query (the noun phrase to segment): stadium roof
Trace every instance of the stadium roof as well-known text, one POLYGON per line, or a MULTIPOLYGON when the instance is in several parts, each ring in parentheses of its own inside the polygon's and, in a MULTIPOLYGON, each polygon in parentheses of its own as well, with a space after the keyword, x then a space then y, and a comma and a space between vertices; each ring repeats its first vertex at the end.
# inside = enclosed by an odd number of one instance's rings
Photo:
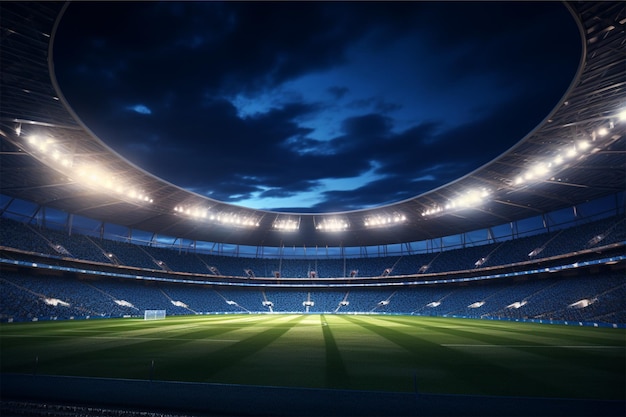
POLYGON ((481 229, 534 216, 624 191, 626 184, 625 132, 626 125, 626 6, 621 2, 585 2, 565 3, 579 27, 583 51, 576 76, 559 103, 534 130, 499 157, 456 181, 405 201, 370 209, 326 214, 283 213, 245 208, 209 199, 162 180, 125 160, 93 134, 74 113, 59 89, 54 72, 54 36, 68 2, 3 2, 0 6, 1 45, 0 118, 1 153, 0 166, 0 192, 5 195, 105 222, 164 235, 202 241, 259 246, 369 246, 419 241, 481 229))

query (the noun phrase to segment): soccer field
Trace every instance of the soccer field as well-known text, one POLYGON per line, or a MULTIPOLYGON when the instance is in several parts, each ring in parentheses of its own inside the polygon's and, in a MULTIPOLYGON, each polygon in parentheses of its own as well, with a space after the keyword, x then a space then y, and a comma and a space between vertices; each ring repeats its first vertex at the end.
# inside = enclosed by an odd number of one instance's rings
POLYGON ((624 400, 626 389, 626 330, 620 329, 580 327, 477 320, 403 316, 308 315, 230 315, 170 317, 159 321, 128 319, 17 323, 0 325, 1 372, 6 373, 64 375, 296 387, 357 389, 406 392, 624 400))

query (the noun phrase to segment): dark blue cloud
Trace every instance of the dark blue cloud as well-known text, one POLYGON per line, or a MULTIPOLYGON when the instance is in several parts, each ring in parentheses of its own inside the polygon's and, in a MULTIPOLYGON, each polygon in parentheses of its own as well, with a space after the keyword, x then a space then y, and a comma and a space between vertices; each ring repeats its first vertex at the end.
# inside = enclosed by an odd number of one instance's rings
POLYGON ((568 87, 579 61, 580 43, 576 27, 561 3, 493 2, 116 2, 79 2, 70 4, 54 44, 55 69, 62 91, 75 111, 98 136, 127 159, 173 183, 219 200, 260 208, 293 211, 337 211, 368 207, 406 199, 458 178, 489 161, 516 143, 547 115, 568 87))

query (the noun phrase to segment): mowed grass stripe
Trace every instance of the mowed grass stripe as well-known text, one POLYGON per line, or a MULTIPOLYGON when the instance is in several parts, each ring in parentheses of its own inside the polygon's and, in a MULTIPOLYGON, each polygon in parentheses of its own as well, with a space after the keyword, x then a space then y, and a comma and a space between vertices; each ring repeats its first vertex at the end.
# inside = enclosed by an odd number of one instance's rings
MULTIPOLYGON (((305 315, 302 319, 268 345, 243 358, 231 366, 224 368, 212 375, 210 382, 218 382, 241 384, 251 384, 269 386, 294 386, 314 388, 327 388, 326 367, 326 348, 318 315, 305 315)), ((286 322, 302 315, 289 315, 284 317, 286 322)))
POLYGON ((617 346, 623 345, 623 341, 615 337, 616 329, 606 328, 593 328, 578 326, 571 326, 555 324, 548 324, 524 323, 516 322, 512 326, 512 322, 502 321, 503 322, 495 321, 471 319, 462 319, 471 322, 472 327, 490 332, 512 333, 518 337, 522 334, 532 335, 532 337, 541 338, 552 340, 556 338, 564 345, 569 344, 612 344, 617 346), (568 340, 573 343, 567 343, 568 340))
POLYGON ((326 386, 330 388, 345 388, 350 386, 349 381, 349 377, 345 365, 331 329, 324 315, 320 315, 320 319, 322 328, 326 350, 326 386))
MULTIPOLYGON (((612 339, 585 337, 586 343, 591 339, 601 343, 610 340, 616 344, 622 343, 614 349, 591 349, 592 346, 607 346, 605 345, 588 345, 588 349, 567 349, 560 347, 572 339, 572 331, 565 332, 568 336, 562 339, 560 331, 564 328, 558 325, 550 339, 544 334, 536 337, 534 330, 537 326, 516 326, 502 321, 494 332, 493 326, 484 327, 482 321, 461 319, 440 319, 443 324, 438 326, 432 321, 417 321, 415 325, 407 327, 395 327, 401 331, 410 332, 420 335, 426 331, 432 340, 438 339, 476 341, 475 345, 487 345, 500 346, 500 349, 490 351, 463 348, 457 345, 472 345, 469 343, 441 343, 441 346, 453 349, 461 356, 466 355, 474 357, 474 361, 491 362, 490 366, 486 368, 491 376, 497 368, 509 370, 508 374, 517 379, 516 384, 529 395, 541 396, 547 393, 560 393, 564 396, 572 392, 581 397, 598 397, 607 396, 614 399, 623 398, 625 390, 625 379, 623 371, 626 367, 624 333, 620 330, 608 329, 574 328, 581 333, 587 334, 597 331, 605 334, 610 331, 612 339), (516 330, 508 332, 504 338, 499 328, 504 328, 507 324, 516 330), (455 323, 464 324, 458 327, 455 323), (526 345, 529 341, 535 344, 526 345)), ((397 323, 407 324, 406 318, 389 317, 385 316, 382 320, 397 323)))
MULTIPOLYGON (((171 357, 183 356, 193 356, 196 351, 208 351, 206 347, 198 348, 198 342, 221 335, 232 329, 216 327, 189 333, 187 338, 127 338, 122 335, 114 339, 74 338, 66 337, 62 340, 51 343, 40 344, 34 347, 22 346, 18 349, 10 351, 3 349, 3 362, 14 364, 18 369, 3 366, 3 371, 16 372, 24 372, 22 366, 30 369, 32 358, 39 357, 39 372, 43 373, 109 377, 138 378, 147 378, 147 374, 143 373, 143 368, 147 362, 154 359, 161 361, 171 357), (196 346, 192 348, 185 346, 192 344, 196 346)), ((215 344, 210 347, 214 348, 215 344)))
POLYGON ((325 315, 326 320, 332 331, 333 337, 339 351, 348 376, 346 389, 393 391, 413 391, 413 368, 411 355, 406 350, 381 336, 362 327, 349 322, 339 315, 325 315))
POLYGON ((415 327, 421 331, 428 329, 435 332, 451 334, 457 337, 464 333, 469 339, 478 340, 483 337, 491 341, 501 338, 497 343, 485 343, 501 345, 507 340, 513 340, 520 345, 553 346, 557 345, 566 346, 595 346, 602 345, 620 347, 624 347, 624 340, 615 337, 616 329, 600 328, 591 329, 583 327, 570 327, 558 325, 540 325, 528 323, 497 322, 471 319, 457 319, 439 318, 431 324, 427 321, 411 321, 409 316, 401 317, 388 317, 389 321, 415 327), (441 324, 441 320, 449 320, 453 323, 459 323, 459 325, 446 326, 441 324))
MULTIPOLYGON (((520 389, 531 389, 526 395, 551 392, 553 387, 538 376, 521 374, 493 356, 478 355, 462 350, 454 350, 419 336, 411 334, 392 326, 385 326, 384 322, 394 322, 386 317, 378 317, 374 320, 346 316, 345 319, 363 327, 386 338, 407 350, 412 354, 415 375, 418 383, 419 389, 430 392, 447 392, 459 393, 509 395, 520 395, 520 389)), ((432 326, 423 326, 427 329, 432 326)))
MULTIPOLYGON (((90 337, 77 337, 74 333, 66 334, 68 328, 84 328, 87 322, 54 322, 52 327, 56 332, 46 331, 42 338, 38 340, 40 332, 36 329, 35 335, 16 336, 14 332, 7 337, 0 338, 3 359, 1 368, 3 372, 31 372, 35 358, 38 358, 38 371, 44 373, 75 375, 138 378, 146 378, 142 370, 139 376, 134 376, 135 363, 143 363, 152 358, 160 358, 177 355, 185 344, 201 340, 209 340, 240 328, 240 326, 221 326, 209 325, 200 317, 187 317, 187 321, 178 319, 159 321, 160 326, 154 322, 146 322, 142 320, 129 320, 122 326, 117 326, 118 332, 96 332, 96 334, 109 336, 105 339, 94 339, 94 332, 90 332, 90 337), (170 333, 174 328, 179 332, 174 335, 170 333), (188 330, 202 328, 192 332, 188 330)), ((90 325, 96 327, 105 322, 93 320, 90 325)))
POLYGON ((624 399, 626 395, 626 332, 622 329, 591 328, 460 319, 406 316, 276 315, 172 316, 160 321, 125 319, 1 324, 0 328, 1 372, 14 372, 132 378, 309 387, 321 387, 399 391, 413 391, 413 375, 421 392, 607 399, 624 399))
MULTIPOLYGON (((421 323, 420 328, 478 342, 478 344, 504 346, 522 351, 526 355, 519 355, 532 364, 545 363, 544 366, 559 369, 562 375, 566 372, 573 378, 590 373, 595 374, 599 381, 618 381, 620 376, 614 362, 619 359, 619 352, 607 352, 601 349, 585 349, 579 352, 572 352, 559 347, 568 342, 577 343, 583 343, 600 342, 605 339, 598 338, 584 337, 579 338, 573 337, 571 332, 566 332, 566 338, 564 339, 559 327, 555 328, 553 334, 548 337, 545 333, 541 335, 537 335, 534 329, 523 326, 515 327, 515 331, 501 332, 507 323, 500 323, 498 327, 491 325, 485 326, 483 322, 476 320, 467 320, 464 328, 452 328, 421 323), (542 357, 531 362, 529 355, 542 357)), ((529 374, 537 371, 530 364, 517 372, 529 374)), ((390 321, 398 322, 394 317, 390 321)), ((448 347, 452 344, 441 344, 448 347)), ((587 346, 598 346, 591 344, 587 346)))
POLYGON ((245 381, 246 374, 241 375, 241 370, 237 371, 232 369, 236 368, 239 362, 270 345, 305 318, 307 316, 290 316, 286 322, 283 316, 278 316, 278 320, 274 322, 273 326, 260 330, 255 326, 251 325, 240 329, 242 334, 246 333, 250 335, 237 342, 211 351, 196 350, 193 355, 170 357, 160 365, 158 373, 162 379, 169 379, 168 374, 177 380, 181 378, 185 380, 215 382, 222 382, 212 376, 226 370, 237 380, 245 381))

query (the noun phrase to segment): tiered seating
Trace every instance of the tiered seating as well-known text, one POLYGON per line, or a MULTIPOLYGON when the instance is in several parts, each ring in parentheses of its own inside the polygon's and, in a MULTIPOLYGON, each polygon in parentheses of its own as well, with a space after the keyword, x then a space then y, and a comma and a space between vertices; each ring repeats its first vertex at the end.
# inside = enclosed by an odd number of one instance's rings
MULTIPOLYGON (((102 275, 90 280, 79 280, 69 276, 49 276, 3 271, 0 280, 0 317, 21 320, 80 317, 117 317, 127 315, 142 315, 145 309, 165 309, 168 315, 225 312, 388 313, 506 318, 510 319, 537 318, 549 320, 626 322, 626 284, 622 274, 567 278, 531 279, 521 282, 496 281, 464 286, 453 284, 406 287, 359 287, 291 289, 276 287, 214 287, 173 283, 150 283, 134 279, 114 280, 102 275), (571 305, 588 303, 581 309, 571 305)), ((114 263, 146 270, 145 275, 170 278, 172 271, 205 274, 201 279, 211 279, 211 274, 232 277, 271 277, 273 284, 282 284, 284 278, 308 278, 312 270, 318 278, 347 277, 353 269, 362 277, 398 276, 417 274, 424 265, 429 265, 428 273, 467 270, 496 265, 507 265, 528 260, 530 251, 541 248, 535 259, 570 253, 601 245, 624 242, 626 223, 621 215, 580 225, 574 228, 484 245, 446 251, 399 256, 335 259, 271 259, 210 255, 166 248, 145 246, 67 233, 27 225, 0 217, 0 245, 29 252, 3 251, 5 256, 35 263, 42 260, 52 265, 60 265, 70 257, 91 263, 69 262, 83 268, 101 271, 119 271, 114 263), (476 261, 482 258, 485 262, 476 266, 476 261), (277 270, 281 275, 273 281, 277 270)))
POLYGON ((493 282, 467 286, 447 285, 403 288, 300 290, 274 288, 258 289, 214 289, 206 286, 169 283, 156 285, 130 279, 124 280, 99 279, 86 281, 68 277, 36 275, 5 271, 0 280, 1 299, 0 318, 21 320, 80 317, 117 317, 125 315, 142 315, 145 309, 164 309, 168 315, 225 312, 270 312, 269 308, 263 305, 263 300, 272 301, 272 312, 307 312, 304 301, 311 300, 308 313, 388 313, 434 315, 451 315, 468 317, 531 318, 551 320, 626 322, 626 279, 621 273, 588 277, 537 279, 514 283, 508 282, 493 282), (589 299, 590 304, 579 309, 573 304, 589 299), (44 299, 60 301, 55 305, 46 303, 44 299), (349 304, 340 306, 344 299, 349 304), (519 308, 511 308, 517 302, 519 308))
POLYGON ((16 221, 0 217, 0 245, 38 253, 51 254, 55 254, 55 253, 46 240, 40 235, 36 233, 28 226, 16 221))
POLYGON ((278 271, 281 277, 298 278, 308 278, 311 271, 315 271, 317 277, 347 277, 353 269, 358 271, 358 277, 380 277, 388 274, 393 276, 418 274, 423 266, 428 265, 427 273, 439 273, 515 263, 575 252, 591 247, 624 241, 626 222, 620 215, 580 225, 574 228, 484 245, 444 251, 440 253, 427 253, 397 256, 337 259, 315 258, 299 259, 254 258, 200 254, 174 249, 135 245, 130 243, 87 237, 75 234, 71 236, 61 231, 35 228, 7 219, 0 219, 0 245, 60 257, 73 257, 78 259, 106 263, 118 263, 139 268, 240 277, 246 277, 248 269, 257 277, 274 277, 278 271), (67 253, 53 249, 55 244, 60 244, 67 253), (598 242, 591 244, 598 235, 602 237, 598 242), (106 257, 110 252, 115 258, 106 257), (484 260, 477 265, 477 260, 484 260), (538 253, 530 254, 539 249, 538 253))

